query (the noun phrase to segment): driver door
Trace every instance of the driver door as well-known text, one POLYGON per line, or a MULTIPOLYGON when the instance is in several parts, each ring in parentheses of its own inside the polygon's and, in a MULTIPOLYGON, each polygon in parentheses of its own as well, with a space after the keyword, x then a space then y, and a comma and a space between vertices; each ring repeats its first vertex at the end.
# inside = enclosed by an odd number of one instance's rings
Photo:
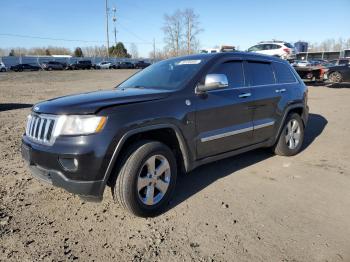
POLYGON ((227 152, 244 147, 252 143, 253 127, 253 102, 251 90, 246 85, 244 74, 242 61, 238 60, 231 60, 220 63, 211 70, 208 74, 225 74, 228 80, 228 87, 221 89, 207 91, 204 95, 197 96, 196 125, 197 136, 196 140, 197 152, 197 158, 199 159, 227 152))

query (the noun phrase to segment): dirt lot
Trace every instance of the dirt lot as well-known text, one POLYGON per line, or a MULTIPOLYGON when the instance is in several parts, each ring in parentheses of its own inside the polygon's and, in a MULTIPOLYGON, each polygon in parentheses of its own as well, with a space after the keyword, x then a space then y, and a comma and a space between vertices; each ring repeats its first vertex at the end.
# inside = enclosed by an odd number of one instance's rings
POLYGON ((333 89, 325 87, 310 87, 309 103, 311 110, 310 120, 306 132, 305 148, 299 155, 289 158, 275 156, 264 150, 259 150, 204 166, 185 176, 180 177, 175 197, 166 213, 156 218, 144 219, 131 216, 112 201, 110 191, 106 189, 103 203, 90 203, 81 201, 78 197, 37 181, 31 177, 22 161, 19 150, 26 119, 32 104, 45 99, 77 92, 111 88, 135 71, 129 70, 100 71, 0 73, 0 261, 113 261, 296 261, 350 261, 350 117, 350 88, 333 89))

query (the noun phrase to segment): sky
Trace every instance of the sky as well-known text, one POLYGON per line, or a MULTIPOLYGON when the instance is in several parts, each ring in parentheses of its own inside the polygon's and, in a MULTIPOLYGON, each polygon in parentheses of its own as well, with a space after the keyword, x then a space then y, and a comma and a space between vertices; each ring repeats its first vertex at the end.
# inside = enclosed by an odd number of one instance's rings
MULTIPOLYGON (((134 42, 137 46, 139 54, 146 57, 153 48, 152 42, 155 38, 156 49, 162 49, 164 45, 162 28, 164 20, 164 14, 172 14, 178 9, 193 8, 196 14, 200 16, 199 20, 203 31, 199 36, 200 43, 202 48, 209 48, 222 44, 238 46, 242 51, 260 41, 275 39, 293 42, 304 40, 311 42, 318 42, 331 38, 350 38, 350 0, 291 0, 287 1, 269 0, 182 0, 171 1, 161 0, 108 0, 110 8, 117 7, 117 41, 124 42, 127 49, 134 42)), ((0 28, 0 48, 22 47, 61 46, 71 48, 106 44, 105 0, 0 0, 1 23, 0 28), (10 36, 7 34, 48 38, 54 38, 54 40, 10 36), (65 41, 57 39, 74 40, 65 41)), ((114 43, 112 15, 110 15, 110 44, 114 43)))

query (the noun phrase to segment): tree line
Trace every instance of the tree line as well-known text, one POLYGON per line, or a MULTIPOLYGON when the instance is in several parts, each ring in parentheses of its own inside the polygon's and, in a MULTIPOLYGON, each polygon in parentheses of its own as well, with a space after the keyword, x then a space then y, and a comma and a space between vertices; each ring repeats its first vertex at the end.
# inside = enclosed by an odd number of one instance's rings
MULTIPOLYGON (((23 48, 20 47, 9 49, 0 48, 0 56, 22 56, 26 55, 39 56, 64 55, 71 55, 75 57, 97 57, 107 57, 107 51, 106 46, 102 45, 99 46, 76 47, 73 51, 68 48, 64 47, 59 47, 51 46, 45 47, 23 48)), ((131 44, 130 47, 132 54, 130 54, 122 42, 118 42, 116 45, 112 45, 109 49, 109 56, 113 57, 138 58, 138 52, 137 48, 135 44, 131 44)))
POLYGON ((341 38, 337 39, 327 39, 318 43, 309 43, 309 48, 308 46, 309 52, 331 51, 341 51, 346 49, 350 49, 350 38, 346 39, 341 38))

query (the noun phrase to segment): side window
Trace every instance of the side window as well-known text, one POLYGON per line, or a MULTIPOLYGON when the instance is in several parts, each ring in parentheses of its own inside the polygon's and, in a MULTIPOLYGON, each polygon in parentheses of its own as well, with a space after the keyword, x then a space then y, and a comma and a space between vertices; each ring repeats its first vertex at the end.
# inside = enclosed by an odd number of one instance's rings
POLYGON ((217 74, 225 74, 227 77, 229 85, 229 87, 242 87, 245 85, 243 69, 243 65, 241 61, 230 61, 221 64, 215 67, 210 73, 217 74))
POLYGON ((339 60, 339 65, 347 65, 348 64, 348 60, 342 59, 339 60))
POLYGON ((270 44, 264 44, 263 46, 263 50, 271 50, 272 49, 272 45, 270 44))
POLYGON ((251 52, 252 51, 258 51, 262 50, 262 45, 256 45, 252 47, 247 50, 251 52))
POLYGON ((276 79, 278 83, 291 83, 296 82, 296 80, 288 65, 281 63, 273 63, 273 67, 274 65, 276 79))
POLYGON ((247 62, 247 66, 249 74, 250 84, 250 85, 254 86, 261 85, 275 84, 275 80, 272 68, 270 63, 262 62, 247 62))

